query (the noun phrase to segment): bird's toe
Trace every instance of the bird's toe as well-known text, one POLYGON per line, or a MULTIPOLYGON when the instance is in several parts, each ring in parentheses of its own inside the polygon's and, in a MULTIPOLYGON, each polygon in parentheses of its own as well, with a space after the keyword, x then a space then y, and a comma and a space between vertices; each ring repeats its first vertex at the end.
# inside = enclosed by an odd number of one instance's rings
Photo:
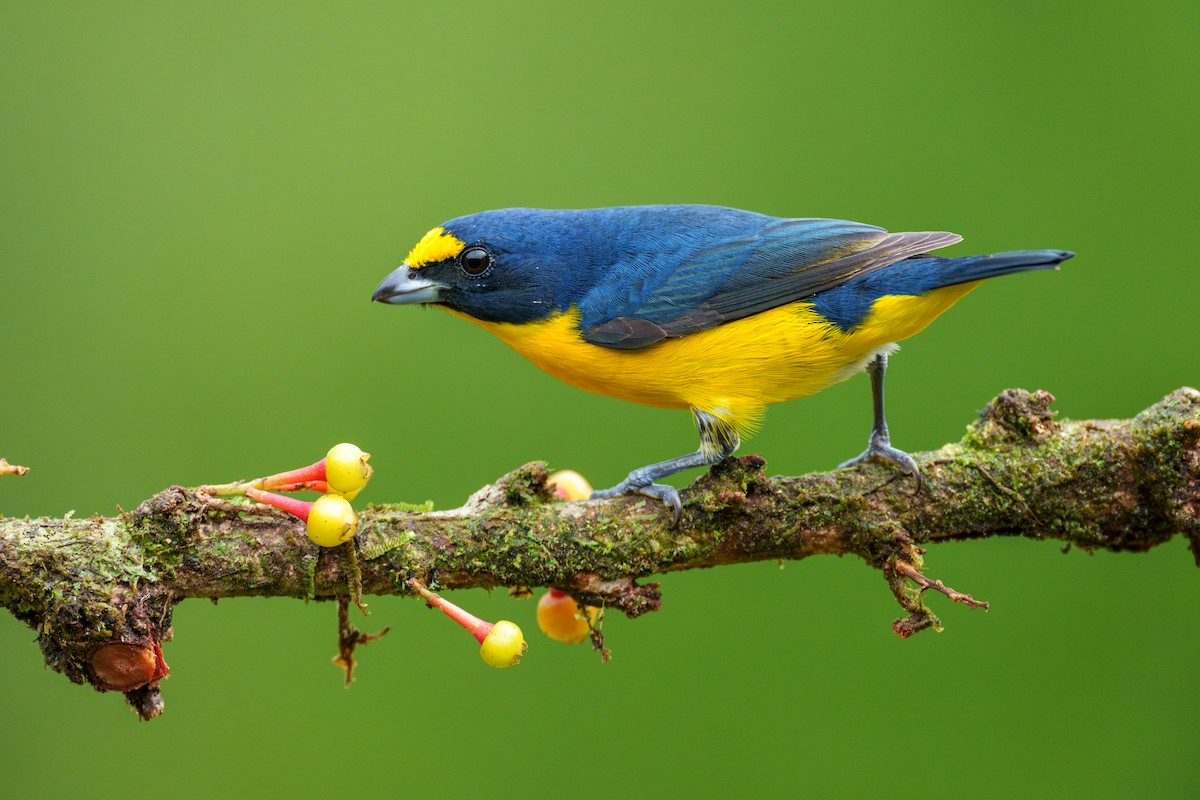
POLYGON ((671 509, 673 516, 673 526, 678 526, 682 513, 682 502, 678 490, 670 485, 653 483, 642 485, 632 482, 627 479, 616 486, 602 490, 595 490, 591 495, 591 499, 606 499, 626 495, 641 495, 659 500, 671 509))
POLYGON ((869 447, 862 453, 856 457, 843 462, 839 465, 839 469, 855 466, 870 461, 882 461, 890 463, 898 467, 913 478, 915 484, 913 494, 918 493, 922 486, 922 478, 919 467, 911 455, 888 444, 872 441, 869 447))

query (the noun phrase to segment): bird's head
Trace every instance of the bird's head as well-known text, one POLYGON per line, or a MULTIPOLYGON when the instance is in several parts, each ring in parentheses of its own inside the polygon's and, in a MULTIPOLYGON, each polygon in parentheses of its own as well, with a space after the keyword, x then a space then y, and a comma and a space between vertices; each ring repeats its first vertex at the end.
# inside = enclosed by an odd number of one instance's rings
POLYGON ((598 240, 591 227, 579 220, 578 212, 531 209, 506 209, 484 212, 452 220, 427 232, 410 251, 404 263, 386 276, 373 293, 372 300, 392 304, 439 304, 488 322, 527 322, 543 319, 576 303, 589 289, 599 264, 613 260, 602 239, 598 240))

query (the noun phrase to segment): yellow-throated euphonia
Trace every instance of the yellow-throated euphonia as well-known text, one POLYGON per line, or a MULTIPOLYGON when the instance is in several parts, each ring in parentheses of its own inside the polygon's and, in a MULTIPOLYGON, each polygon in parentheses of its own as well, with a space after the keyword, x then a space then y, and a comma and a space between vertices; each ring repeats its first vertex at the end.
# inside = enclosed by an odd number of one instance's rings
POLYGON ((678 491, 655 480, 690 468, 712 465, 733 453, 770 404, 812 394, 865 368, 873 381, 874 423, 866 451, 842 466, 877 458, 893 462, 920 480, 912 456, 891 446, 884 416, 883 384, 888 355, 986 278, 1017 272, 1053 268, 1074 254, 1060 250, 1031 250, 950 258, 931 255, 930 251, 961 241, 960 235, 943 232, 889 233, 879 227, 836 219, 778 218, 731 208, 696 205, 665 205, 581 210, 502 209, 457 218, 429 231, 375 290, 372 300, 395 304, 434 304, 480 325, 552 375, 584 389, 653 406, 690 409, 701 434, 698 452, 636 469, 616 487, 594 492, 593 498, 636 492, 659 499, 681 512, 678 491))

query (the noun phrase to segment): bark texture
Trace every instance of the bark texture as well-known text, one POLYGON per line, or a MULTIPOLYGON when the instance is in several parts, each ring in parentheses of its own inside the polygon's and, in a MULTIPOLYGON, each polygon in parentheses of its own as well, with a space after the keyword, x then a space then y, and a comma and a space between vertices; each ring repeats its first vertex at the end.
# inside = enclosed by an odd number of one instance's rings
POLYGON ((182 599, 264 595, 330 599, 356 594, 412 594, 410 579, 438 588, 555 586, 583 601, 636 616, 660 606, 658 583, 637 583, 651 574, 765 559, 798 559, 817 554, 854 554, 880 570, 905 613, 892 626, 902 637, 940 623, 921 600, 930 588, 969 606, 987 605, 922 574, 922 544, 1005 535, 1057 539, 1087 550, 1144 551, 1182 533, 1200 565, 1200 391, 1183 387, 1130 420, 1056 422, 1049 393, 1008 390, 991 402, 961 441, 915 457, 925 478, 921 491, 886 465, 768 479, 759 456, 728 459, 684 491, 684 515, 678 528, 658 501, 642 498, 566 503, 552 501, 542 463, 527 464, 474 494, 462 508, 439 512, 404 504, 371 506, 361 513, 356 544, 325 551, 308 542, 302 524, 265 506, 222 503, 175 485, 117 517, 80 519, 0 519, 0 604, 35 629, 47 664, 77 683, 87 682, 102 691, 123 691, 136 712, 148 720, 163 710, 158 681, 167 671, 160 644, 172 637, 171 610, 182 599))

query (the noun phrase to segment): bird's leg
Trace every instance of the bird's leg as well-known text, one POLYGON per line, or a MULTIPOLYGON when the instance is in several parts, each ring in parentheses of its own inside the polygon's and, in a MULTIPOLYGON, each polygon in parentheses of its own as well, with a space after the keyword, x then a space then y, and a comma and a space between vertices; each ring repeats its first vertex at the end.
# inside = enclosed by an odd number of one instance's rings
POLYGON ((737 450, 740 440, 735 429, 728 423, 705 411, 693 407, 693 413, 701 438, 700 448, 694 453, 635 469, 620 483, 612 488, 593 491, 592 499, 603 499, 628 494, 639 494, 658 499, 672 508, 675 526, 680 522, 682 505, 678 490, 669 485, 654 482, 660 479, 692 468, 715 465, 737 450))
POLYGON ((866 367, 871 379, 874 413, 874 421, 867 449, 860 455, 839 465, 840 469, 872 460, 881 460, 891 462, 912 476, 916 482, 915 491, 920 491, 921 477, 915 460, 907 453, 891 446, 889 433, 885 418, 884 399, 884 381, 887 365, 887 354, 876 354, 866 367))
POLYGON ((634 470, 620 483, 608 489, 594 491, 591 495, 592 499, 603 499, 628 494, 639 494, 658 499, 672 508, 676 525, 680 521, 682 510, 682 503, 677 489, 667 484, 655 483, 655 481, 688 469, 710 465, 717 462, 709 460, 701 450, 691 454, 645 466, 634 470))

